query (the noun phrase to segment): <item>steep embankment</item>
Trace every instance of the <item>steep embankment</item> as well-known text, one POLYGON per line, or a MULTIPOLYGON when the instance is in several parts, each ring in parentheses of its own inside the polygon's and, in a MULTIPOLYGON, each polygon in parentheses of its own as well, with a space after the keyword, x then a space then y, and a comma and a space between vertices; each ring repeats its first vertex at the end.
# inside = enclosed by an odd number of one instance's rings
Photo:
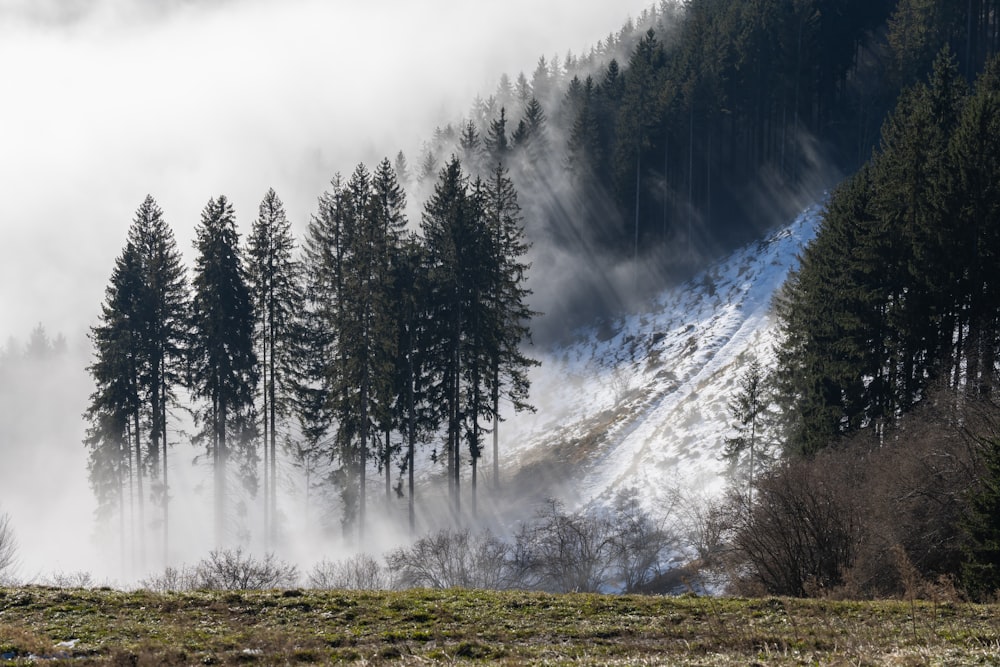
POLYGON ((505 427, 507 473, 519 498, 537 500, 546 496, 561 497, 571 508, 610 498, 619 490, 636 487, 648 508, 662 507, 680 492, 686 496, 718 494, 724 486, 724 465, 719 457, 732 420, 728 407, 748 357, 755 354, 766 367, 772 361, 775 329, 771 299, 797 262, 799 252, 817 231, 822 205, 809 207, 789 225, 761 241, 748 245, 683 285, 664 291, 648 310, 581 332, 576 342, 546 354, 532 378, 532 397, 538 413, 514 418, 505 427))

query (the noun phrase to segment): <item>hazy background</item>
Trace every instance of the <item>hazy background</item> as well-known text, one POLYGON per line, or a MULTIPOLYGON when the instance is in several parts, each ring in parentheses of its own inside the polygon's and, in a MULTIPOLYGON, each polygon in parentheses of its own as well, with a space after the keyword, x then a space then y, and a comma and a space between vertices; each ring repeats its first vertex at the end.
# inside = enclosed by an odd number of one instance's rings
MULTIPOLYGON (((456 0, 333 2, 307 0, 181 1, 152 3, 138 0, 0 0, 0 346, 11 335, 24 342, 36 324, 42 323, 50 335, 65 334, 70 352, 43 374, 37 367, 6 377, 7 424, 0 424, 0 511, 10 511, 20 544, 22 578, 88 569, 101 579, 120 573, 93 530, 94 501, 87 482, 83 413, 91 387, 83 369, 89 359, 88 327, 95 324, 105 287, 135 211, 148 192, 158 200, 190 266, 193 231, 207 199, 225 193, 233 202, 244 235, 267 188, 275 187, 299 236, 332 174, 403 150, 415 168, 421 144, 435 128, 468 112, 475 94, 492 94, 501 73, 531 75, 539 56, 583 52, 649 5, 647 1, 585 2, 566 0, 510 0, 505 3, 473 3, 456 0)), ((190 465, 194 451, 184 448, 175 455, 174 493, 182 497, 186 476, 195 494, 211 492, 198 486, 201 473, 190 465)), ((208 542, 190 524, 193 554, 204 555, 208 542)), ((198 512, 199 498, 190 497, 190 512, 198 512)))
POLYGON ((513 0, 503 3, 473 3, 456 0, 275 1, 146 3, 135 0, 48 1, 0 0, 0 181, 4 195, 0 211, 0 334, 24 336, 38 322, 73 339, 93 323, 110 272, 136 208, 148 192, 157 199, 189 259, 193 229, 208 198, 225 193, 234 203, 241 229, 246 231, 267 188, 274 186, 300 232, 332 174, 403 150, 416 167, 421 143, 435 127, 467 111, 476 93, 490 94, 502 72, 531 74, 539 55, 580 53, 649 5, 647 0, 608 3, 565 0, 513 0))

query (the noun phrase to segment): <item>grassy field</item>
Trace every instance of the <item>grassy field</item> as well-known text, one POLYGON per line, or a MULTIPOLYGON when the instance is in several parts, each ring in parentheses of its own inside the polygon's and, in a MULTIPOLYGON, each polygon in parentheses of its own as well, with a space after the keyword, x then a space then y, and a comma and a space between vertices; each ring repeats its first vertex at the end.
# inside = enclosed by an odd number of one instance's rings
POLYGON ((151 593, 33 587, 0 590, 0 665, 34 664, 38 657, 55 658, 50 664, 188 665, 193 664, 278 664, 352 662, 403 664, 466 661, 513 664, 865 665, 1000 664, 1000 606, 896 601, 870 603, 780 599, 737 599, 578 595, 475 591, 337 592, 300 591, 151 593))

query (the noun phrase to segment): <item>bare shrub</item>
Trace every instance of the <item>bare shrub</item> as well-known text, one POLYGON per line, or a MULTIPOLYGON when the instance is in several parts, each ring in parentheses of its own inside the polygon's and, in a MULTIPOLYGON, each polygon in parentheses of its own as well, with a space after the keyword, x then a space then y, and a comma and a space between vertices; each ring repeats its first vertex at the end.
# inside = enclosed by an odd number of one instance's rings
POLYGON ((91 588, 95 586, 93 577, 90 572, 81 570, 72 572, 55 572, 43 578, 44 584, 60 588, 91 588))
POLYGON ((726 516, 733 533, 731 550, 735 592, 797 595, 834 595, 838 597, 940 597, 960 571, 962 560, 962 522, 967 509, 968 493, 976 481, 975 446, 978 439, 996 432, 998 408, 983 401, 957 400, 953 393, 945 392, 926 398, 920 408, 903 417, 897 425, 880 436, 871 428, 810 458, 790 461, 758 480, 752 505, 743 497, 733 495, 726 516))
POLYGON ((9 514, 5 513, 0 514, 0 583, 9 582, 13 576, 13 571, 17 564, 17 542, 9 514))
POLYGON ((549 499, 537 514, 534 522, 522 526, 515 537, 517 560, 523 578, 530 587, 552 592, 596 592, 607 585, 613 550, 611 522, 605 517, 580 513, 566 513, 558 500, 549 499))
POLYGON ((637 490, 633 488, 618 493, 614 502, 610 526, 610 546, 609 555, 612 568, 626 593, 641 591, 652 579, 661 574, 661 563, 666 553, 676 542, 665 528, 662 521, 657 521, 641 505, 637 490))
POLYGON ((186 566, 179 568, 169 566, 164 569, 162 574, 149 576, 138 582, 139 588, 154 592, 185 591, 195 590, 199 587, 197 571, 193 568, 186 566))
POLYGON ((738 562, 738 577, 733 583, 737 592, 753 594, 761 590, 778 595, 805 596, 811 592, 840 587, 844 570, 853 565, 862 532, 862 510, 850 485, 842 482, 852 474, 842 468, 851 462, 822 451, 814 460, 793 460, 759 478, 756 488, 755 502, 751 505, 747 494, 732 493, 728 512, 734 529, 732 551, 738 562))
POLYGON ((299 576, 296 566, 278 560, 272 552, 259 559, 238 549, 214 550, 195 566, 195 574, 198 588, 210 590, 253 590, 292 587, 297 585, 299 576))
POLYGON ((946 410, 929 399, 921 408, 907 416, 880 446, 865 448, 858 442, 852 455, 863 455, 867 461, 867 473, 859 485, 866 507, 866 534, 850 574, 851 595, 866 597, 901 596, 910 597, 932 587, 929 583, 958 574, 962 561, 962 522, 966 511, 969 488, 975 483, 974 439, 969 428, 979 433, 985 426, 974 413, 982 409, 982 405, 967 405, 959 409, 950 401, 946 410))
POLYGON ((383 590, 389 588, 389 577, 384 567, 369 554, 361 553, 346 559, 334 561, 325 559, 316 564, 308 576, 308 585, 312 588, 330 590, 334 589, 345 590, 383 590))
POLYGON ((611 381, 611 386, 614 397, 614 404, 617 406, 630 396, 633 390, 634 373, 631 369, 621 366, 617 366, 612 370, 611 381))
POLYGON ((386 560, 390 571, 395 575, 395 585, 400 588, 418 587, 441 588, 459 587, 464 588, 503 589, 514 586, 511 547, 488 531, 474 535, 468 529, 460 531, 442 530, 419 539, 410 547, 397 549, 389 553, 386 560))

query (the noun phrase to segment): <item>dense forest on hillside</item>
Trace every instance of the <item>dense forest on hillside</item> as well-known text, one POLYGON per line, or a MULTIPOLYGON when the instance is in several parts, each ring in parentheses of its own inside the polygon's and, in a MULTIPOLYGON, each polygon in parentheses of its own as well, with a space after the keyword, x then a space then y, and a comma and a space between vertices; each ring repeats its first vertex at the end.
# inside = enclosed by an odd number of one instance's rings
POLYGON ((849 595, 882 595, 960 585, 968 595, 987 597, 1000 588, 997 565, 998 410, 995 401, 1000 312, 996 297, 998 186, 997 141, 1000 136, 1000 62, 988 56, 996 52, 996 7, 969 4, 963 33, 956 3, 898 3, 887 25, 890 82, 903 87, 882 125, 877 150, 829 198, 821 228, 777 301, 781 330, 777 366, 768 378, 758 447, 776 443, 785 453, 780 462, 731 499, 732 553, 743 568, 736 579, 749 588, 801 595, 837 590, 849 595))
POLYGON ((642 248, 732 247, 755 237, 762 227, 786 217, 802 203, 789 195, 802 190, 814 194, 866 161, 877 143, 883 116, 894 104, 897 94, 924 74, 942 44, 951 44, 963 76, 973 76, 997 45, 996 3, 982 2, 771 0, 739 3, 718 0, 664 1, 582 56, 540 58, 532 75, 503 76, 494 95, 477 100, 467 120, 438 129, 421 157, 419 177, 433 179, 436 165, 449 153, 523 156, 525 174, 514 176, 527 204, 529 235, 552 237, 564 243, 605 244, 628 256, 642 248), (567 177, 581 202, 564 198, 567 177))

